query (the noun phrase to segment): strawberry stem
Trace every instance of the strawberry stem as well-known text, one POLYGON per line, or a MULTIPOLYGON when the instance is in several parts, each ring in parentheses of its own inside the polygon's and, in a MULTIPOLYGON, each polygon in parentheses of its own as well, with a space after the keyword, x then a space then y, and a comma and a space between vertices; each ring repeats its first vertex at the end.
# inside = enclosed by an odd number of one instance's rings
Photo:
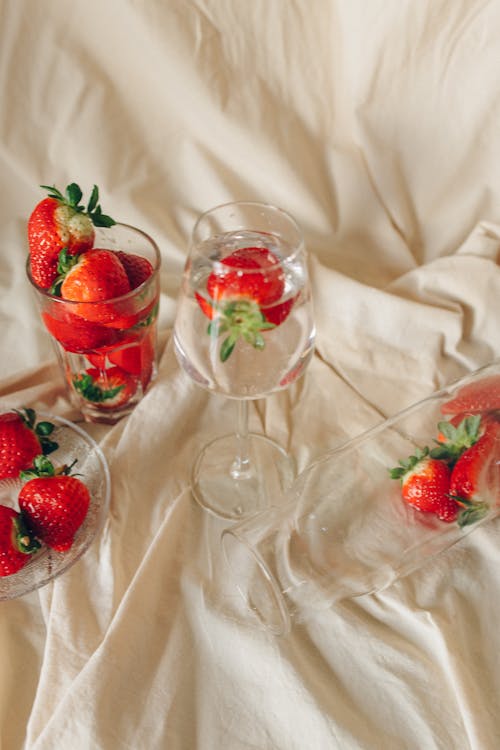
POLYGON ((277 326, 273 323, 267 321, 258 304, 250 299, 229 300, 225 305, 212 305, 217 312, 217 316, 208 324, 207 333, 214 338, 228 332, 228 335, 223 341, 220 348, 220 361, 225 362, 232 353, 238 340, 242 339, 258 350, 263 350, 265 346, 265 340, 260 331, 271 330, 277 326))
POLYGON ((63 247, 59 252, 57 266, 57 276, 49 290, 50 294, 61 297, 61 287, 69 271, 78 263, 81 254, 69 254, 67 247, 63 247))
POLYGON ((13 520, 15 535, 16 545, 20 552, 27 554, 32 554, 38 550, 41 546, 28 527, 25 516, 21 513, 13 520))
POLYGON ((34 459, 33 465, 30 469, 24 470, 20 472, 20 478, 23 480, 28 480, 41 477, 52 477, 60 475, 68 475, 72 473, 72 470, 78 459, 75 458, 71 463, 60 466, 56 469, 51 461, 45 456, 41 454, 34 459))
POLYGON ((100 387, 89 374, 83 374, 73 380, 73 385, 78 392, 87 400, 96 403, 102 403, 102 402, 113 398, 124 388, 123 384, 107 389, 100 387))
POLYGON ((97 185, 93 186, 90 198, 86 208, 80 204, 83 196, 81 188, 75 183, 70 183, 66 188, 64 196, 55 186, 40 185, 42 188, 48 191, 49 197, 53 198, 62 204, 70 207, 77 213, 83 213, 88 215, 94 225, 100 227, 112 227, 116 222, 111 217, 102 213, 102 209, 98 202, 99 198, 99 191, 97 185))

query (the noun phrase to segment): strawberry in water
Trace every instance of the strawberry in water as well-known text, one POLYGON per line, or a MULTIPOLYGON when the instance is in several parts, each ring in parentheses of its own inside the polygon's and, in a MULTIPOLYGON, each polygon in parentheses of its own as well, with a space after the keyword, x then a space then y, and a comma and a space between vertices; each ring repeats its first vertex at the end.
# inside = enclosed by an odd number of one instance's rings
POLYGON ((57 472, 49 459, 42 456, 36 459, 33 469, 22 474, 23 479, 27 480, 19 494, 19 506, 28 527, 39 539, 56 551, 63 552, 71 548, 76 533, 86 518, 90 502, 90 494, 88 488, 78 477, 70 475, 72 466, 66 466, 57 472))
POLYGON ((147 386, 153 373, 155 358, 155 329, 150 326, 144 329, 139 329, 140 333, 135 331, 123 337, 118 346, 108 347, 103 347, 96 351, 87 353, 87 358, 92 366, 100 370, 105 370, 109 363, 116 365, 124 371, 140 379, 144 391, 147 386))
POLYGON ((17 572, 25 566, 29 560, 31 555, 40 548, 40 544, 27 528, 22 515, 13 509, 4 505, 0 505, 0 577, 8 576, 17 572))
POLYGON ((449 496, 450 488, 451 471, 446 461, 431 457, 428 448, 415 450, 415 454, 404 460, 399 461, 399 466, 390 470, 391 478, 401 480, 402 490, 402 496, 405 502, 421 511, 432 513, 445 522, 451 522, 456 520, 460 509, 456 501, 449 496))
POLYGON ((112 218, 102 213, 99 203, 98 187, 94 185, 87 207, 81 206, 82 191, 75 182, 67 186, 64 196, 56 187, 40 186, 49 192, 49 196, 38 203, 28 219, 28 236, 31 276, 36 285, 44 289, 50 289, 57 276, 57 267, 59 254, 64 247, 70 255, 84 252, 93 246, 95 235, 94 226, 109 227, 115 223, 112 218))
POLYGON ((49 438, 54 429, 54 425, 46 420, 36 424, 36 415, 33 409, 25 409, 21 411, 11 411, 0 415, 0 479, 17 478, 21 470, 29 468, 32 464, 35 457, 42 453, 48 454, 58 448, 58 444, 49 438))
POLYGON ((500 375, 492 375, 471 382, 459 389, 455 397, 442 405, 441 410, 443 414, 453 414, 464 413, 475 414, 500 409, 500 375))
POLYGON ((130 285, 124 269, 120 261, 114 252, 106 249, 93 248, 79 255, 69 256, 65 248, 61 251, 58 262, 58 276, 51 288, 52 292, 66 300, 81 303, 75 306, 74 314, 80 316, 85 320, 102 324, 110 323, 118 314, 113 304, 94 304, 101 302, 108 302, 112 299, 127 294, 130 290, 130 285))
POLYGON ((112 346, 118 339, 120 334, 116 331, 99 323, 86 320, 80 316, 70 311, 65 305, 55 302, 42 313, 42 319, 48 331, 61 345, 66 351, 74 353, 83 353, 106 346, 112 346))
POLYGON ((71 257, 63 250, 60 255, 59 262, 60 276, 57 283, 57 289, 63 299, 81 302, 93 302, 107 300, 126 294, 130 289, 130 284, 122 264, 115 253, 106 249, 93 248, 82 254, 71 257))
POLYGON ((258 350, 265 348, 265 341, 261 332, 274 328, 284 322, 294 304, 294 299, 281 300, 285 291, 285 275, 278 257, 265 247, 245 247, 236 250, 220 261, 220 268, 211 272, 207 280, 206 295, 196 293, 196 299, 205 315, 212 321, 208 328, 208 333, 213 336, 228 334, 221 345, 220 357, 223 362, 230 356, 238 340, 242 339, 258 350))
POLYGON ((460 513, 459 525, 463 526, 481 519, 488 511, 489 507, 483 498, 489 494, 500 500, 500 423, 492 419, 487 424, 480 438, 459 457, 452 470, 449 493, 451 498, 465 509, 460 513))
POLYGON ((125 271, 129 281, 130 289, 135 289, 147 280, 153 274, 153 266, 147 258, 138 255, 117 250, 118 251, 113 251, 120 261, 125 271))
POLYGON ((140 378, 143 389, 147 387, 153 372, 155 355, 154 338, 154 334, 153 330, 149 330, 139 342, 115 349, 109 353, 109 360, 126 372, 140 378))
POLYGON ((101 409, 116 409, 128 403, 137 390, 136 380, 129 374, 118 366, 114 366, 107 369, 101 370, 94 368, 90 368, 73 380, 72 384, 75 389, 83 398, 92 403, 98 404, 101 409))

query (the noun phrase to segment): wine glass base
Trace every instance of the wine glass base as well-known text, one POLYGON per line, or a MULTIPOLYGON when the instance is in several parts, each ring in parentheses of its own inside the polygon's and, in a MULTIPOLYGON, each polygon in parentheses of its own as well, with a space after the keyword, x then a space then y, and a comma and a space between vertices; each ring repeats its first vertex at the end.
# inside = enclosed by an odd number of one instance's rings
POLYGON ((237 442, 234 434, 217 438, 204 447, 196 460, 192 473, 192 489, 195 500, 204 509, 221 518, 232 520, 240 520, 273 506, 279 505, 284 501, 283 494, 291 485, 295 476, 294 461, 281 446, 265 436, 251 433, 248 437, 248 446, 249 466, 245 471, 237 472, 234 465, 237 442))

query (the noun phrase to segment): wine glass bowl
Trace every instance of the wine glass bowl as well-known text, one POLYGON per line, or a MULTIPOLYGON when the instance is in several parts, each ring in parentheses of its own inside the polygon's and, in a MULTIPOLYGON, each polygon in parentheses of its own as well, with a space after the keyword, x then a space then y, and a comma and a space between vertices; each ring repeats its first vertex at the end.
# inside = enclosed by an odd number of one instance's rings
POLYGON ((269 205, 252 202, 239 202, 219 206, 203 214, 195 224, 179 297, 174 332, 175 350, 180 364, 195 383, 208 390, 239 401, 239 415, 236 435, 223 436, 207 446, 195 464, 193 475, 193 492, 202 506, 226 518, 241 517, 268 506, 270 491, 274 497, 293 476, 293 465, 285 451, 266 437, 248 434, 248 400, 261 398, 288 387, 303 373, 313 353, 314 341, 314 324, 305 250, 302 234, 294 219, 281 209, 269 205))

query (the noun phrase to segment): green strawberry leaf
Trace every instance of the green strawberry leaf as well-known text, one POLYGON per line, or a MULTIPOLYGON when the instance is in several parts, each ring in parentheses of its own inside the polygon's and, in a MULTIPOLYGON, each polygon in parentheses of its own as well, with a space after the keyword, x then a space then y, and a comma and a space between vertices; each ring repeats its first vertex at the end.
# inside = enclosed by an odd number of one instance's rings
POLYGON ((485 503, 475 504, 475 507, 468 508, 461 512, 457 520, 459 527, 462 528, 477 522, 485 517, 489 511, 489 507, 485 503))
POLYGON ((40 442, 42 449, 44 455, 48 455, 58 449, 59 445, 58 443, 50 439, 48 436, 52 434, 54 430, 54 424, 47 421, 42 421, 37 424, 35 430, 40 442))
POLYGON ((36 456, 33 462, 33 467, 30 469, 24 470, 20 472, 20 479, 27 480, 38 477, 50 477, 55 475, 55 469, 51 461, 42 454, 36 456))
POLYGON ((450 440, 455 439, 457 431, 455 427, 451 422, 447 421, 440 421, 437 426, 439 430, 444 436, 450 440))
POLYGON ((39 437, 51 435, 54 429, 54 424, 50 422, 46 421, 42 421, 37 424, 35 431, 39 437))
POLYGON ((116 224, 115 220, 109 216, 102 213, 101 207, 98 205, 95 210, 89 213, 90 218, 95 226, 100 227, 108 228, 116 224))
POLYGON ((99 193, 98 187, 94 184, 91 195, 87 207, 87 211, 90 215, 98 205, 99 193))
POLYGON ((67 247, 63 247, 60 251, 58 256, 57 271, 57 276, 50 288, 48 292, 54 296, 61 297, 61 291, 62 285, 68 273, 78 262, 80 258, 80 254, 69 254, 67 247))
POLYGON ((83 374, 73 380, 73 386, 85 399, 94 403, 102 403, 102 402, 113 398, 124 388, 124 384, 113 387, 105 390, 95 383, 93 378, 88 374, 83 374))
POLYGON ((41 546, 38 540, 35 538, 30 530, 25 517, 22 511, 14 520, 14 524, 16 535, 16 545, 20 551, 26 554, 32 554, 38 550, 41 546))
POLYGON ((44 455, 48 455, 55 451, 59 448, 59 444, 45 437, 40 440, 43 453, 44 455))
POLYGON ((82 198, 82 191, 79 186, 75 183, 70 183, 66 188, 66 203, 73 208, 78 209, 80 201, 82 198))
POLYGON ((41 188, 48 191, 48 197, 54 198, 59 201, 63 203, 65 202, 65 198, 61 192, 54 186, 40 185, 41 188))
POLYGON ((254 348, 255 348, 259 350, 263 350, 265 347, 265 341, 262 335, 258 332, 255 335, 253 343, 254 348))
POLYGON ((14 409, 14 411, 23 421, 29 428, 33 429, 36 421, 36 412, 32 408, 26 407, 21 410, 14 409))
POLYGON ((478 440, 480 435, 479 431, 481 420, 481 415, 475 415, 464 418, 456 427, 450 422, 441 420, 438 424, 438 429, 446 439, 446 442, 435 440, 436 446, 430 453, 431 457, 448 461, 451 464, 455 463, 465 450, 472 446, 478 440))
POLYGON ((236 344, 236 338, 231 335, 226 338, 222 343, 220 351, 220 358, 222 362, 226 362, 229 357, 233 351, 236 344))
POLYGON ((422 459, 429 455, 431 455, 427 446, 422 449, 416 448, 414 454, 405 459, 398 459, 399 466, 388 469, 389 474, 392 479, 402 479, 404 475, 414 468, 422 459))

